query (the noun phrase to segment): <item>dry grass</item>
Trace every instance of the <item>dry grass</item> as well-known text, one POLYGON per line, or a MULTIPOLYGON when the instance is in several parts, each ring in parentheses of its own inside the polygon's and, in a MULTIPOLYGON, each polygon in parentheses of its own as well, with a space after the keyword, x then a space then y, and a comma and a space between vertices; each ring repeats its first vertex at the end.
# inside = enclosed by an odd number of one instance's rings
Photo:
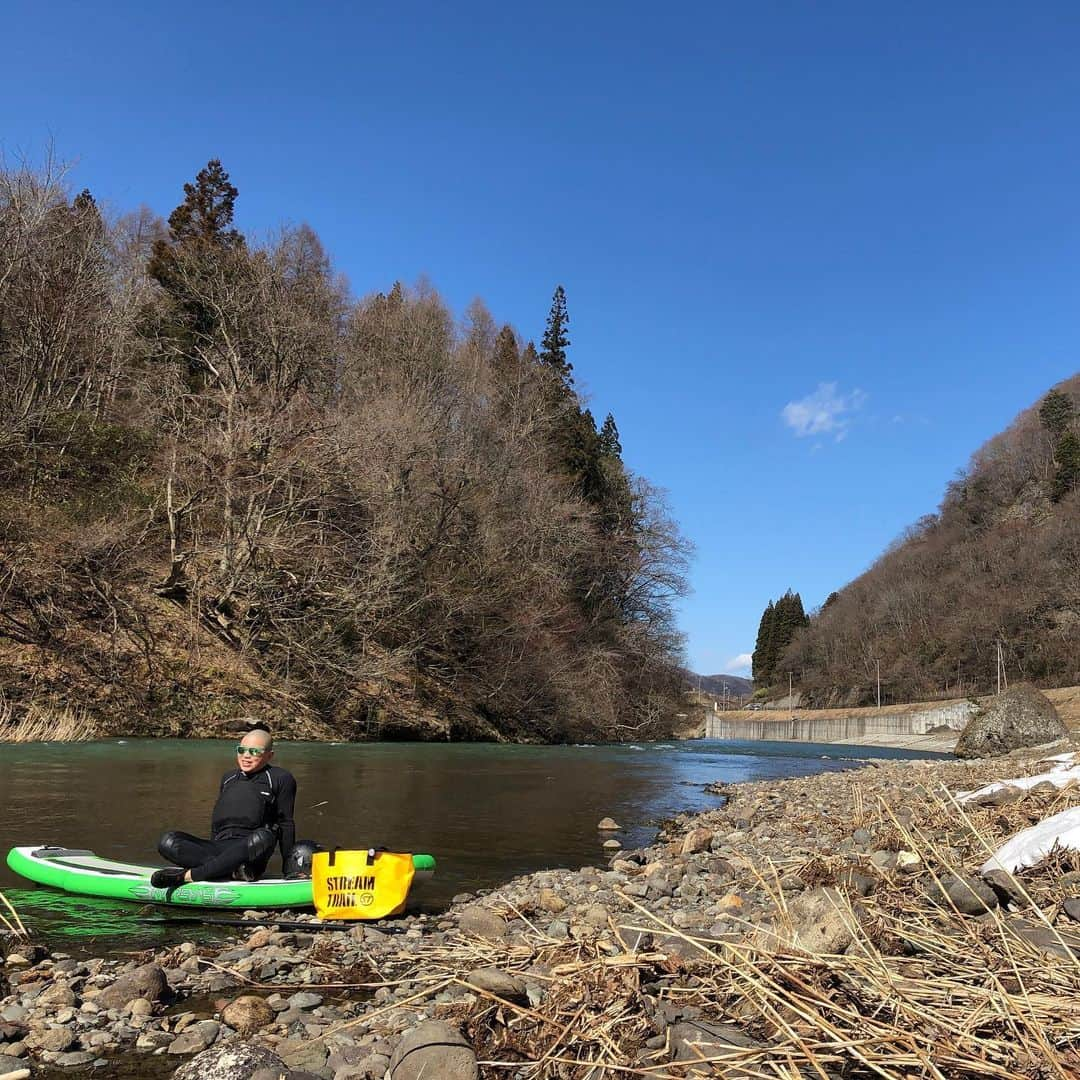
POLYGON ((33 704, 19 708, 7 701, 1 701, 0 706, 0 742, 16 743, 85 741, 96 737, 96 726, 84 711, 76 707, 69 706, 59 709, 40 707, 33 704))
MULTIPOLYGON (((1080 941, 1059 918, 1065 892, 1057 880, 1072 862, 1059 856, 1015 879, 1030 901, 1019 911, 993 911, 976 918, 934 906, 926 897, 927 886, 947 873, 970 872, 1006 835, 1080 798, 1074 790, 1005 806, 961 810, 945 792, 911 796, 912 825, 884 805, 864 809, 900 848, 920 856, 915 874, 881 875, 877 892, 864 899, 840 890, 837 909, 855 938, 842 955, 817 955, 799 949, 785 931, 786 901, 776 887, 777 922, 745 938, 723 941, 682 931, 624 894, 630 915, 572 941, 550 939, 520 911, 504 909, 507 918, 526 917, 526 938, 491 943, 453 931, 444 941, 424 942, 393 976, 416 990, 406 1001, 387 1005, 378 1014, 422 1010, 461 1026, 481 1058, 481 1076, 594 1080, 639 1077, 668 1080, 693 1076, 904 1080, 1076 1080, 1080 1075, 1080 941), (683 1061, 673 1061, 669 1024, 654 1021, 658 1010, 679 1011, 696 1024, 734 1024, 757 1043, 746 1047, 727 1046, 704 1032, 696 1050, 683 1044, 683 1061), (470 984, 470 970, 493 966, 546 988, 543 1001, 504 1000, 470 984), (1022 923, 1050 937, 1038 944, 1017 930, 1022 923), (947 848, 940 839, 944 821, 949 827, 947 848)), ((842 881, 843 857, 827 857, 805 867, 818 882, 842 881)), ((750 868, 745 886, 778 880, 778 866, 750 868)), ((375 1017, 370 1012, 355 1022, 369 1024, 375 1017)))

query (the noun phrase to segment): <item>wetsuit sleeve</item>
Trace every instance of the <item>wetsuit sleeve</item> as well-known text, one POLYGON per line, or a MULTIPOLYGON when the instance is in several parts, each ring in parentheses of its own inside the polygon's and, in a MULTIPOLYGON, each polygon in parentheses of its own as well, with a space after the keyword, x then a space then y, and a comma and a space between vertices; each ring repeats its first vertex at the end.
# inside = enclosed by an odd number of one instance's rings
POLYGON ((279 831, 279 845, 283 865, 295 843, 294 807, 297 790, 295 778, 286 771, 280 780, 275 801, 277 813, 276 821, 279 831))

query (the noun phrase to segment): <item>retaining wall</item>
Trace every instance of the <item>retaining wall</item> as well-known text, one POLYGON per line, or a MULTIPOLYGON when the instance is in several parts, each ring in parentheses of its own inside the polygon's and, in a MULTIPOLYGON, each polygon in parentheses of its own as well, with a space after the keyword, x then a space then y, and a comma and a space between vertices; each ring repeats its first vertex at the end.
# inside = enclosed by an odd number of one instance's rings
POLYGON ((782 719, 758 717, 748 718, 744 714, 737 718, 729 718, 723 714, 707 716, 706 738, 749 740, 802 741, 820 743, 853 740, 866 737, 923 735, 935 727, 946 726, 958 732, 964 728, 971 716, 972 706, 970 702, 960 701, 909 713, 859 714, 837 717, 794 716, 782 719))

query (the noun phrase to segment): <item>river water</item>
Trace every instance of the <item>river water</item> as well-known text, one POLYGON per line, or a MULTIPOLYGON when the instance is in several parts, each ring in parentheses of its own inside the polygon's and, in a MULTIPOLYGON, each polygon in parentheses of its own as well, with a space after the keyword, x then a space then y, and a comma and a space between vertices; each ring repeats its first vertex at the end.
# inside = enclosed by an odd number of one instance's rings
MULTIPOLYGON (((628 848, 650 843, 659 822, 682 811, 697 811, 719 806, 721 799, 704 791, 705 784, 797 776, 858 766, 859 759, 927 756, 899 750, 809 744, 697 741, 628 745, 535 747, 482 744, 372 744, 278 743, 275 762, 296 775, 298 838, 345 847, 383 846, 393 850, 430 852, 439 860, 435 878, 414 888, 414 907, 433 912, 445 907, 455 894, 492 887, 516 875, 546 868, 606 863, 597 821, 609 815, 625 827, 616 837, 628 848)), ((0 853, 15 845, 47 843, 91 849, 101 856, 157 864, 156 840, 167 827, 206 835, 220 777, 234 765, 234 742, 207 740, 114 740, 91 743, 0 745, 0 853)), ((87 933, 155 944, 164 932, 134 905, 101 900, 73 900, 49 890, 30 887, 0 864, 0 890, 48 935, 87 933)))

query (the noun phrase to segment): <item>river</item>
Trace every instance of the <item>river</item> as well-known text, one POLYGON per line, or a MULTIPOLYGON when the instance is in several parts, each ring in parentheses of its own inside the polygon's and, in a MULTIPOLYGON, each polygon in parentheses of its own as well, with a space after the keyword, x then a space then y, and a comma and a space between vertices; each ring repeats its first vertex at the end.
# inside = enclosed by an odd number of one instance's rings
MULTIPOLYGON (((519 874, 559 866, 574 868, 607 861, 596 822, 611 815, 625 828, 615 835, 628 849, 650 842, 660 821, 682 811, 699 811, 719 805, 719 798, 704 791, 706 784, 798 776, 859 765, 858 759, 928 756, 900 750, 807 744, 696 740, 683 742, 588 746, 512 746, 488 744, 330 743, 279 743, 275 761, 296 775, 298 838, 345 847, 384 846, 392 850, 431 852, 439 860, 436 877, 413 890, 417 909, 438 912, 457 894, 488 888, 519 874)), ((114 740, 89 743, 0 745, 0 851, 18 844, 50 843, 91 849, 100 855, 139 862, 157 862, 156 837, 168 827, 205 835, 219 779, 234 763, 232 740, 114 740)), ((0 866, 0 889, 49 936, 87 932, 152 943, 161 929, 144 921, 134 933, 135 905, 97 900, 71 900, 46 889, 29 888, 5 866, 0 866)))

